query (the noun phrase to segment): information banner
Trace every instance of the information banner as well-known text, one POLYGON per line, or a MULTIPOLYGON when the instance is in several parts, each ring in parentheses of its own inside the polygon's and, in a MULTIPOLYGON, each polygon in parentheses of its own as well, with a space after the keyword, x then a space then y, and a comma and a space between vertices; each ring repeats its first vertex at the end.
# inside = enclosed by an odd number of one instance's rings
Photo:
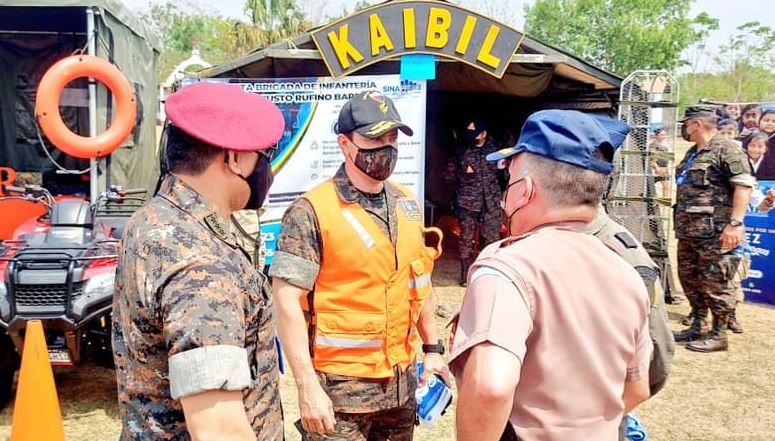
POLYGON ((391 179, 410 188, 422 204, 424 200, 426 100, 427 93, 426 82, 421 80, 401 80, 399 75, 380 75, 376 76, 351 76, 338 80, 329 78, 237 79, 206 79, 215 82, 226 82, 239 85, 247 92, 258 93, 276 103, 284 115, 286 131, 278 144, 278 152, 272 162, 275 178, 264 206, 266 210, 261 219, 262 236, 267 248, 266 263, 271 263, 284 212, 298 197, 337 172, 344 159, 337 141, 336 129, 339 113, 345 102, 365 90, 377 90, 393 100, 403 121, 413 129, 414 134, 411 138, 399 132, 399 159, 391 179))
MULTIPOLYGON (((746 301, 771 305, 775 305, 775 257, 772 252, 775 248, 775 209, 765 213, 758 212, 752 203, 745 218, 746 236, 749 245, 751 256, 751 268, 748 278, 743 281, 743 290, 745 294, 746 301)), ((759 188, 754 191, 753 201, 761 200, 762 195, 767 193, 769 189, 775 188, 775 181, 759 181, 759 188)))

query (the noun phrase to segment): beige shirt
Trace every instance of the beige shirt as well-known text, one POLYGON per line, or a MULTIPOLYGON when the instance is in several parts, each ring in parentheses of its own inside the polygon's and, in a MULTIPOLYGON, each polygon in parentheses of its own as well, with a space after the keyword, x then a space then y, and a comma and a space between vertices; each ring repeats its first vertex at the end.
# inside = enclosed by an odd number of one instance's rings
POLYGON ((616 440, 624 406, 622 398, 625 381, 634 381, 648 375, 652 346, 648 328, 649 299, 643 283, 634 269, 595 238, 570 228, 548 227, 512 244, 495 243, 482 252, 480 265, 472 270, 470 284, 462 305, 451 352, 450 367, 459 376, 467 350, 482 342, 490 342, 514 354, 521 361, 520 376, 509 421, 522 439, 542 441, 569 440, 616 440))

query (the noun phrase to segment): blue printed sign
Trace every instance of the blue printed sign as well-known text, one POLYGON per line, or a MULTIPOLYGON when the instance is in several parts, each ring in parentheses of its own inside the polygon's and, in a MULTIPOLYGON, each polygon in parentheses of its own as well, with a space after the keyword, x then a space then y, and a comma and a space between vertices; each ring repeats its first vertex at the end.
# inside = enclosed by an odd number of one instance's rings
MULTIPOLYGON (((765 213, 758 212, 752 203, 745 218, 746 236, 750 248, 751 258, 751 268, 748 278, 743 281, 743 289, 747 302, 775 305, 775 256, 773 252, 775 248, 775 210, 765 213)), ((769 189, 775 188, 775 181, 760 181, 758 189, 754 191, 753 201, 760 200, 761 195, 766 194, 769 189)))
POLYGON ((262 242, 264 243, 266 251, 265 262, 266 265, 271 265, 276 248, 277 242, 282 226, 281 222, 271 222, 260 225, 262 242))

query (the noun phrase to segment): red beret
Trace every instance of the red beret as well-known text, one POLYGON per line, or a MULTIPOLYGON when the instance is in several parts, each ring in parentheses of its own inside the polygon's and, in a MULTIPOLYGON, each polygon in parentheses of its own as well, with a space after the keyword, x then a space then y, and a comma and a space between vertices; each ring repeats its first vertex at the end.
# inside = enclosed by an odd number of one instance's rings
POLYGON ((244 92, 240 86, 222 83, 199 82, 182 89, 169 96, 165 105, 166 114, 171 123, 189 135, 208 144, 230 150, 243 151, 261 151, 274 147, 284 132, 285 120, 276 104, 257 94, 244 92))

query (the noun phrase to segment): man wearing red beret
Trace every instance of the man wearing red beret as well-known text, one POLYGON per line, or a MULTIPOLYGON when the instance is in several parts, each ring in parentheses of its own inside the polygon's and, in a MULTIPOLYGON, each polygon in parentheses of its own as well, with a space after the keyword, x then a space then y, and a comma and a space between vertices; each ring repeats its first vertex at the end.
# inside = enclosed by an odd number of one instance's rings
POLYGON ((164 153, 169 172, 155 197, 133 215, 128 223, 118 259, 113 315, 113 342, 123 440, 217 439, 222 440, 283 440, 273 303, 267 279, 253 267, 246 251, 238 246, 228 221, 233 212, 244 208, 256 210, 263 202, 273 179, 270 158, 285 125, 279 109, 267 100, 228 84, 198 83, 171 95, 165 105, 169 121, 164 153))

